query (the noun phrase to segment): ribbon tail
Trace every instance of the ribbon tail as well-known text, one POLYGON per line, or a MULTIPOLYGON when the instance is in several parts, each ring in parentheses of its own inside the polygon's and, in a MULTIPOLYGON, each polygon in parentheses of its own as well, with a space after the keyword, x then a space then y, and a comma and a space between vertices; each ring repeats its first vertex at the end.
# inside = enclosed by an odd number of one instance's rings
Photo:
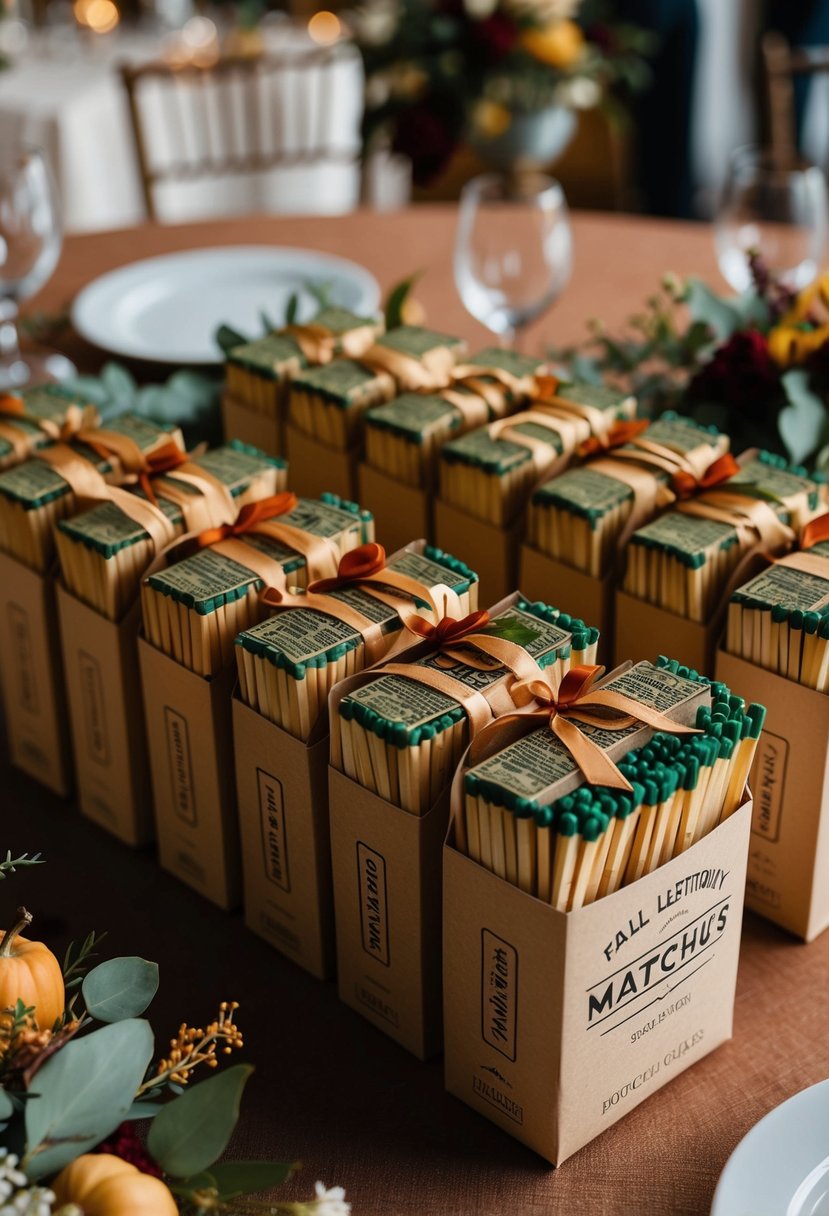
POLYGON ((630 792, 633 788, 607 754, 587 737, 577 726, 559 713, 551 720, 551 729, 568 751, 590 784, 620 789, 630 792))
POLYGON ((636 720, 656 729, 672 733, 700 733, 698 728, 683 724, 652 708, 615 691, 599 689, 592 692, 578 704, 578 710, 588 710, 593 706, 603 706, 629 715, 636 720))

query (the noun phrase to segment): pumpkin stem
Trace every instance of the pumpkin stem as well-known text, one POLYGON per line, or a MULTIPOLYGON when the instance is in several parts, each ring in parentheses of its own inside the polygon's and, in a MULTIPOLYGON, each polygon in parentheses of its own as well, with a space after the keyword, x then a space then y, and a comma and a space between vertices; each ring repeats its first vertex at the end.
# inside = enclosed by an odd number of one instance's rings
POLYGON ((12 946, 17 935, 25 929, 32 923, 33 915, 23 907, 17 908, 17 915, 18 919, 14 926, 7 931, 0 945, 0 958, 5 957, 10 957, 12 953, 12 946))

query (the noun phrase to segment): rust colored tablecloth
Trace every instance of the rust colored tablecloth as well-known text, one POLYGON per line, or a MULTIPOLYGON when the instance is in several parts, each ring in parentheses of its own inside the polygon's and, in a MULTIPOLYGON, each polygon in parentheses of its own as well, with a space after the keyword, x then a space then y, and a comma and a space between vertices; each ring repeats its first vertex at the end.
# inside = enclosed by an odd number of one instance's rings
MULTIPOLYGON (((660 1216, 707 1213, 718 1175, 735 1144, 772 1106, 829 1074, 829 932, 808 947, 752 915, 746 915, 733 1041, 681 1075, 556 1171, 443 1091, 441 1063, 422 1065, 338 1002, 334 985, 317 983, 245 930, 239 916, 223 914, 158 869, 151 852, 130 852, 21 775, 2 768, 0 774, 0 849, 43 851, 49 864, 0 885, 0 920, 25 896, 40 931, 56 949, 92 928, 110 930, 104 953, 140 954, 160 961, 162 985, 151 1015, 161 1043, 184 1021, 202 1023, 221 999, 237 998, 246 1042, 243 1056, 256 1064, 233 1149, 235 1156, 301 1159, 306 1168, 282 1193, 288 1199, 309 1196, 316 1178, 345 1185, 356 1216, 518 1216, 535 1213, 600 1216, 660 1216)), ((78 237, 67 241, 60 268, 35 305, 50 309, 66 302, 86 281, 114 265, 177 248, 243 242, 306 245, 351 256, 375 272, 384 288, 418 266, 426 269, 418 292, 433 324, 482 344, 486 334, 466 316, 452 286, 451 259, 454 219, 448 208, 388 216, 358 215, 331 220, 258 220, 78 237)), ((708 229, 613 217, 576 217, 575 279, 558 307, 530 334, 530 346, 577 339, 588 316, 599 315, 613 326, 638 307, 666 270, 694 271, 716 279, 708 229)), ((95 356, 74 339, 67 346, 83 366, 94 366, 95 356)))

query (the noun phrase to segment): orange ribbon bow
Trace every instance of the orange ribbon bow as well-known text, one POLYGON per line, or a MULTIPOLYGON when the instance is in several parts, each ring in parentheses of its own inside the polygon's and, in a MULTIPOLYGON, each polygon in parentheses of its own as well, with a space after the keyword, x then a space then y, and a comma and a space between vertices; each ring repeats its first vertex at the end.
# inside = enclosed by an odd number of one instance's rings
POLYGON ((429 641, 438 649, 456 645, 465 638, 479 631, 489 623, 489 613, 485 610, 478 610, 459 620, 445 615, 436 625, 419 616, 413 616, 405 622, 408 629, 423 639, 429 641))
POLYGON ((535 727, 539 720, 546 721, 590 784, 631 791, 631 786, 610 757, 577 727, 576 722, 611 731, 623 730, 639 722, 659 730, 696 734, 696 728, 679 724, 662 713, 611 689, 592 687, 605 670, 602 666, 580 665, 565 673, 557 692, 543 679, 519 680, 512 686, 511 694, 515 704, 520 707, 536 702, 538 709, 502 716, 476 741, 475 748, 487 747, 487 755, 498 749, 492 744, 501 736, 508 736, 500 746, 504 746, 535 727))
POLYGON ((577 446, 576 453, 581 459, 587 459, 626 445, 648 429, 649 423, 646 419, 622 421, 615 423, 605 435, 593 435, 577 446))
POLYGON ((224 540, 240 536, 255 530, 258 525, 266 521, 288 513, 297 506, 297 498, 293 492, 285 491, 273 496, 245 505, 240 511, 234 522, 207 529, 197 535, 196 542, 198 548, 208 547, 224 540))
POLYGON ((138 471, 138 482, 148 501, 157 506, 157 499, 151 483, 151 478, 163 475, 180 467, 188 462, 188 455, 179 448, 174 442, 170 441, 146 455, 144 467, 138 471))
POLYGON ((308 593, 323 594, 370 579, 382 571, 386 564, 386 553, 383 546, 375 542, 371 542, 362 545, 344 554, 340 559, 336 577, 317 580, 307 587, 308 593))
POLYGON ((800 550, 807 550, 820 543, 829 540, 829 512, 810 521, 804 528, 800 537, 799 546, 800 550))
POLYGON ((13 394, 0 394, 0 419, 6 418, 13 422, 18 419, 29 421, 55 442, 69 442, 83 427, 83 410, 77 405, 68 404, 63 422, 59 425, 51 420, 27 414, 24 400, 13 394))
POLYGON ((685 501, 706 490, 714 488, 734 476, 741 468, 731 453, 726 453, 715 460, 708 468, 701 478, 695 478, 691 473, 681 470, 676 472, 672 478, 672 487, 679 501, 685 501))

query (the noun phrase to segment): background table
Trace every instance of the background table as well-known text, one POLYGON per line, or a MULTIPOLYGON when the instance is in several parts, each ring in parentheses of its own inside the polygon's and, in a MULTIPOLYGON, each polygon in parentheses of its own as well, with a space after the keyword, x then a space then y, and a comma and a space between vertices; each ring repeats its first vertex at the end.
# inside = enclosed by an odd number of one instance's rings
MULTIPOLYGON (((174 1034, 181 1020, 201 1023, 222 999, 238 999, 246 1043, 242 1056, 256 1065, 232 1151, 236 1156, 302 1159, 306 1168, 280 1194, 298 1199, 310 1195, 315 1179, 346 1185, 356 1216, 541 1216, 663 1216, 707 1213, 717 1178, 733 1147, 751 1126, 777 1103, 829 1075, 829 932, 808 947, 749 913, 745 922, 733 1040, 673 1081, 556 1171, 442 1090, 441 1061, 422 1065, 337 1001, 335 985, 316 982, 245 930, 239 916, 222 913, 157 868, 151 852, 131 852, 16 772, 0 769, 0 848, 45 852, 49 864, 0 885, 0 920, 5 921, 23 897, 36 917, 37 930, 57 949, 93 928, 110 930, 102 953, 142 954, 161 963, 161 990, 151 1012, 159 1043, 174 1034)), ((418 266, 426 268, 418 291, 432 323, 482 344, 485 333, 464 314, 451 282, 452 211, 438 208, 383 217, 355 215, 331 221, 273 220, 172 229, 145 229, 68 241, 58 273, 37 303, 43 308, 62 304, 92 276, 127 260, 180 247, 233 242, 307 245, 356 257, 376 274, 384 288, 418 266)), ((575 280, 555 312, 535 326, 528 339, 535 349, 545 340, 570 341, 583 334, 584 318, 598 314, 614 325, 639 306, 665 270, 697 271, 716 282, 709 232, 702 228, 594 216, 576 218, 575 280)), ((66 347, 87 366, 92 352, 72 340, 66 347)))

